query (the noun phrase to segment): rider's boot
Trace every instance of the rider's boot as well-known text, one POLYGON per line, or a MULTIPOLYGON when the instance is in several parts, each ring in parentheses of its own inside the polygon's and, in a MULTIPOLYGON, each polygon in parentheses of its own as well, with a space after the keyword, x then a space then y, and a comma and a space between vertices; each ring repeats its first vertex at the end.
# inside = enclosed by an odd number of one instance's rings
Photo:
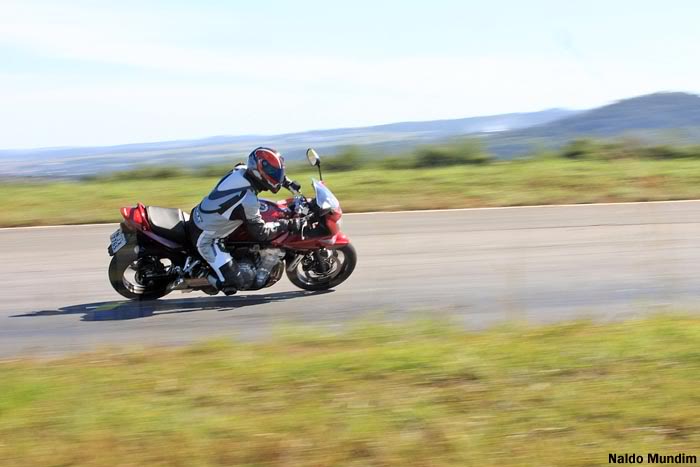
POLYGON ((212 287, 209 290, 213 289, 214 293, 211 293, 205 289, 205 293, 212 295, 214 295, 220 291, 229 296, 235 294, 237 291, 236 287, 221 281, 218 277, 210 274, 207 278, 212 287))

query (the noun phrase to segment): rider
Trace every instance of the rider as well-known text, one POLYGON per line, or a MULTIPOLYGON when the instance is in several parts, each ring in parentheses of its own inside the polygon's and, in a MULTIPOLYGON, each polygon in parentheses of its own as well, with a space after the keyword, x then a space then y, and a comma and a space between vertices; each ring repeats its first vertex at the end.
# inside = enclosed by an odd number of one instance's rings
POLYGON ((239 265, 228 252, 222 249, 220 241, 244 224, 251 237, 257 241, 267 241, 284 232, 299 232, 304 222, 300 219, 281 219, 275 222, 265 222, 260 213, 257 194, 266 190, 277 193, 282 186, 291 188, 298 191, 299 185, 287 178, 285 172, 284 160, 280 153, 273 149, 265 147, 258 147, 249 154, 246 166, 240 164, 219 181, 214 190, 195 207, 192 212, 193 223, 191 237, 201 255, 209 264, 217 276, 210 276, 209 281, 214 287, 227 293, 232 293, 249 283, 256 272, 249 263, 239 265))

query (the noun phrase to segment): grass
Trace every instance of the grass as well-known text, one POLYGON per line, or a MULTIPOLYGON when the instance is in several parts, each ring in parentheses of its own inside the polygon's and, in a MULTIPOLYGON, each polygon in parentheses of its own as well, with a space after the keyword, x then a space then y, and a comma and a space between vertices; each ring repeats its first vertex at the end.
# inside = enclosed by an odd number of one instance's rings
POLYGON ((343 466, 376 465, 583 466, 608 464, 608 453, 700 454, 700 394, 697 389, 700 360, 700 319, 677 316, 609 324, 581 322, 540 327, 509 326, 471 334, 446 324, 362 325, 334 336, 299 331, 264 343, 238 344, 221 340, 179 349, 98 352, 48 361, 17 360, 0 363, 0 465, 102 466, 106 465, 191 466, 228 465, 343 466))
MULTIPOLYGON (((700 197, 700 160, 648 160, 640 159, 600 160, 541 159, 537 159, 479 165, 464 165, 441 168, 389 170, 385 168, 369 167, 357 170, 326 173, 326 182, 338 197, 346 212, 501 206, 692 199, 700 197)), ((43 183, 5 183, 0 188, 4 208, 0 212, 0 226, 11 226, 113 222, 119 219, 118 207, 135 204, 137 200, 147 204, 179 207, 189 210, 214 186, 218 178, 188 175, 144 180, 111 179, 75 182, 43 183)), ((290 175, 302 182, 310 194, 308 178, 314 172, 291 169, 290 175)))

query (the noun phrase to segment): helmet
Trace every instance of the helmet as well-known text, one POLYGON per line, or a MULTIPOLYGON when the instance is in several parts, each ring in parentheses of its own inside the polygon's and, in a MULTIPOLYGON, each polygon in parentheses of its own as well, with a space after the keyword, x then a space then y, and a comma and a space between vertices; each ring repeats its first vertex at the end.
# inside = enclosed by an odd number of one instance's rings
POLYGON ((259 188, 272 191, 274 193, 278 192, 285 177, 285 171, 284 160, 280 153, 274 149, 263 147, 258 147, 251 152, 248 157, 246 173, 255 181, 259 188))

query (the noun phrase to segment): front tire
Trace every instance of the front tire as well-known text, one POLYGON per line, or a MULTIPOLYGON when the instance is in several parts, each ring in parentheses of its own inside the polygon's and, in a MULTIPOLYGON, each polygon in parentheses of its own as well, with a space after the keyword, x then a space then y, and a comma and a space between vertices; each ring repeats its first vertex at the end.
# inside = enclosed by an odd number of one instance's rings
MULTIPOLYGON (((350 244, 341 248, 329 250, 330 255, 328 259, 330 270, 325 272, 319 272, 314 263, 310 260, 305 262, 306 258, 299 261, 295 267, 291 269, 286 269, 287 276, 294 285, 305 290, 316 291, 325 290, 336 287, 347 279, 351 275, 355 268, 357 260, 356 249, 350 244)), ((310 252, 307 257, 312 254, 310 252)))
POLYGON ((141 301, 158 299, 168 294, 168 280, 154 280, 146 281, 140 280, 144 268, 154 266, 158 259, 146 258, 137 260, 129 255, 120 255, 118 254, 112 257, 109 267, 108 273, 110 282, 115 291, 127 299, 141 301), (143 259, 147 260, 145 265, 143 259), (151 264, 147 263, 149 259, 151 264))

